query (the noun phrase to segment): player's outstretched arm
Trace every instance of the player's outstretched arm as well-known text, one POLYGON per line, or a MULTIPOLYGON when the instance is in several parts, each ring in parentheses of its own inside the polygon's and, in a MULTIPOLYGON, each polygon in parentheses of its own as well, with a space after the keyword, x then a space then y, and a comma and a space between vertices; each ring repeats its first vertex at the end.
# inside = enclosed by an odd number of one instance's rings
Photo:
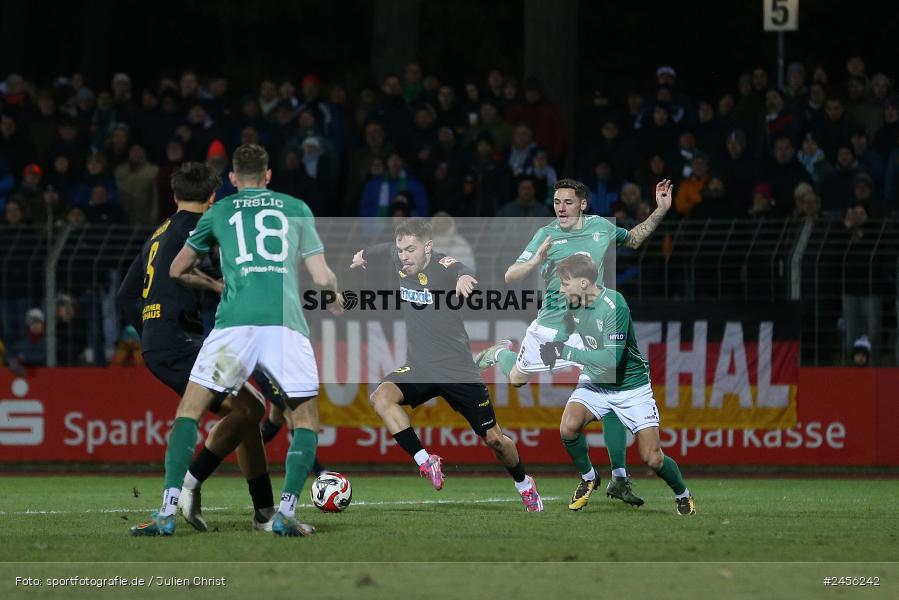
POLYGON ((179 252, 171 264, 169 273, 170 277, 177 280, 182 284, 186 286, 198 289, 204 289, 218 293, 222 293, 224 286, 222 281, 214 279, 202 272, 197 268, 200 263, 201 255, 189 245, 187 243, 179 252))
POLYGON ((343 314, 344 300, 342 295, 338 290, 338 282, 335 274, 326 261, 324 254, 319 253, 304 259, 304 264, 309 271, 315 284, 322 289, 326 291, 330 291, 336 293, 335 300, 331 305, 329 309, 332 314, 337 315, 343 314))
POLYGON ((654 232, 658 225, 664 218, 671 206, 673 193, 673 186, 670 180, 665 179, 658 183, 656 187, 656 196, 657 208, 641 223, 636 226, 628 232, 627 239, 623 245, 629 248, 636 249, 654 232))
POLYGON ((546 257, 552 242, 551 237, 547 237, 528 260, 514 263, 507 270, 504 278, 506 283, 509 284, 519 281, 527 277, 535 267, 539 266, 546 257))

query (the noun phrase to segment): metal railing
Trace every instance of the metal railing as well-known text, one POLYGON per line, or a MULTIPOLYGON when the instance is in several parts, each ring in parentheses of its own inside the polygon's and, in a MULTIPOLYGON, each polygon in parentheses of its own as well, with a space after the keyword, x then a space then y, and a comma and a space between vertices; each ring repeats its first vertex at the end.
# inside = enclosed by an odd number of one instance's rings
MULTIPOLYGON (((637 301, 708 302, 771 305, 793 301, 801 302, 802 324, 801 361, 808 366, 846 363, 850 336, 868 334, 877 363, 894 365, 897 350, 896 293, 899 264, 899 220, 894 218, 868 221, 861 237, 850 235, 841 218, 823 217, 817 220, 697 220, 665 221, 637 251, 621 248, 607 259, 606 282, 637 301)), ((9 354, 25 333, 25 313, 32 307, 55 311, 48 290, 72 296, 77 305, 75 323, 55 323, 57 331, 48 345, 48 353, 58 356, 58 364, 107 364, 122 333, 122 323, 116 313, 114 297, 120 280, 153 228, 87 225, 74 230, 0 226, 0 334, 9 354)), ((457 219, 457 232, 470 245, 481 285, 501 285, 506 268, 521 253, 540 220, 500 221, 493 219, 457 219)), ((317 219, 317 225, 333 266, 347 265, 355 249, 389 239, 390 223, 377 227, 357 219, 317 219)))

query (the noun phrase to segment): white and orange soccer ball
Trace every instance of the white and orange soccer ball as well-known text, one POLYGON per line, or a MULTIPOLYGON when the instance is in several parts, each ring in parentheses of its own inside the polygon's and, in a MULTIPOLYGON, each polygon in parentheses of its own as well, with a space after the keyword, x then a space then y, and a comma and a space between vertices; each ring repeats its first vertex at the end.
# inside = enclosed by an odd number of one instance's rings
POLYGON ((352 488, 350 482, 343 474, 327 471, 322 473, 313 481, 310 492, 312 503, 320 510, 324 512, 342 512, 350 505, 352 498, 352 488))

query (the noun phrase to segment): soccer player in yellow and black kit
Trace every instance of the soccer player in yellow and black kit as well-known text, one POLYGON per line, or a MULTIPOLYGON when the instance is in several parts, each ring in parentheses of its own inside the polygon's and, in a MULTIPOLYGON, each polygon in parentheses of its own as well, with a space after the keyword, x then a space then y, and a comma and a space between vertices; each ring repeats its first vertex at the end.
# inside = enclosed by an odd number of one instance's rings
POLYGON ((528 512, 543 512, 543 504, 533 478, 526 473, 515 444, 503 431, 496 420, 488 389, 472 359, 467 332, 460 310, 462 298, 468 298, 477 283, 470 269, 454 258, 434 251, 430 222, 422 219, 409 219, 396 226, 394 242, 372 246, 356 253, 351 268, 364 267, 368 264, 385 266, 389 272, 390 287, 397 286, 407 327, 407 363, 385 377, 370 398, 371 404, 397 442, 418 464, 420 475, 428 478, 437 491, 443 488, 442 458, 425 450, 403 406, 415 408, 440 395, 468 421, 472 429, 492 451, 510 474, 528 512))

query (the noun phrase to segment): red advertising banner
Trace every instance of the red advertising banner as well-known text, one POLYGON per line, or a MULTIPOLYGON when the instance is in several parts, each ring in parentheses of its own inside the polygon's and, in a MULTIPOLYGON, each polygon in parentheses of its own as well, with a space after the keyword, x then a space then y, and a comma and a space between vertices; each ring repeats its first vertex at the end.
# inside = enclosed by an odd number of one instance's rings
MULTIPOLYGON (((20 379, 8 370, 0 371, 0 462, 157 462, 163 460, 166 441, 178 398, 143 369, 35 369, 20 379)), ((661 436, 664 451, 683 464, 798 465, 899 465, 899 442, 894 431, 899 412, 893 391, 899 383, 899 369, 819 369, 799 369, 798 423, 787 429, 663 428, 661 436)), ((320 434, 320 456, 324 463, 402 463, 410 461, 385 429, 376 427, 328 427, 326 422, 320 434)), ((412 418, 426 447, 456 464, 492 463, 492 454, 471 431, 452 427, 426 427, 424 420, 412 418)), ((517 442, 524 461, 533 464, 567 464, 569 460, 559 440, 557 429, 509 428, 509 433, 517 442)), ((268 447, 271 460, 278 461, 287 450, 287 437, 283 434, 268 447)), ((590 429, 589 439, 597 462, 602 461, 602 432, 590 429)), ((633 464, 640 462, 632 440, 627 459, 633 464)), ((205 434, 215 421, 207 418, 200 427, 205 434)))

